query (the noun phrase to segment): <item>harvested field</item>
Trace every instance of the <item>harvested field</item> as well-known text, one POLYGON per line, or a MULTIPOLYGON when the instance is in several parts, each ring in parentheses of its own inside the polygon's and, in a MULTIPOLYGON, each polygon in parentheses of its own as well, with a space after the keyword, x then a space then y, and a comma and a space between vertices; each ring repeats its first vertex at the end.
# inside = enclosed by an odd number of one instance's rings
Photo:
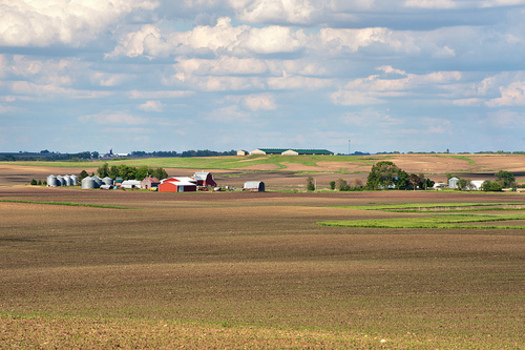
POLYGON ((322 221, 412 218, 428 214, 420 213, 349 209, 334 207, 421 203, 523 203, 521 195, 445 192, 275 193, 156 193, 132 191, 105 191, 25 186, 0 188, 0 306, 0 348, 88 348, 92 349, 123 348, 167 349, 172 348, 257 348, 261 349, 284 348, 431 349, 444 348, 497 349, 520 349, 525 328, 525 235, 522 230, 484 229, 417 229, 345 227, 326 227, 315 224, 322 221), (38 203, 43 202, 99 204, 133 208, 128 210, 38 203))

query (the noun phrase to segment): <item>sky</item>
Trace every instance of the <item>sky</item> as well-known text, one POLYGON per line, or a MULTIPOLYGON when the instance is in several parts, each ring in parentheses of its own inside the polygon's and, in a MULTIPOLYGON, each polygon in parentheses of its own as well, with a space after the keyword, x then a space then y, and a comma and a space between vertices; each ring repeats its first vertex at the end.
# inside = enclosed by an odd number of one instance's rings
POLYGON ((91 0, 0 0, 0 152, 49 150, 68 153, 91 151, 124 153, 134 151, 181 151, 193 149, 230 150, 265 148, 325 148, 337 153, 360 152, 435 152, 525 151, 525 0, 91 0))

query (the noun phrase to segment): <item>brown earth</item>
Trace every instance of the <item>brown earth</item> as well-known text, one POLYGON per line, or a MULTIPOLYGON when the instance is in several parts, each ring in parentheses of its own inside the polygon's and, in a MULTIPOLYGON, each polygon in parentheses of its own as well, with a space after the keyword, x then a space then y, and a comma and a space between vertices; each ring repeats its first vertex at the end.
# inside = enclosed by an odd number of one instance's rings
POLYGON ((206 348, 213 349, 249 348, 270 349, 275 348, 442 349, 519 349, 523 338, 525 236, 521 230, 415 229, 374 229, 317 226, 318 221, 410 217, 418 214, 343 209, 336 206, 407 203, 523 203, 521 196, 509 194, 395 191, 347 193, 244 193, 240 192, 176 193, 157 193, 138 191, 107 191, 27 186, 0 187, 0 348, 11 349, 115 348, 134 349, 206 348), (47 201, 110 205, 135 209, 123 209, 5 202, 1 200, 47 201))

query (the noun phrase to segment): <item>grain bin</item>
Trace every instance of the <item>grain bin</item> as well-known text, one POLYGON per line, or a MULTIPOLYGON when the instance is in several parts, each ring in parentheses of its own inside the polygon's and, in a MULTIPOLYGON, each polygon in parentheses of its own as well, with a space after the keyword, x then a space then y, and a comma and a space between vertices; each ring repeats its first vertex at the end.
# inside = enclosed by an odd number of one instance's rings
POLYGON ((71 182, 71 186, 77 186, 78 184, 78 177, 75 175, 70 175, 71 182))
POLYGON ((55 176, 53 175, 49 175, 47 178, 47 186, 50 187, 56 187, 57 185, 57 181, 55 176))
POLYGON ((69 175, 65 175, 64 177, 63 175, 64 185, 67 186, 71 186, 71 177, 69 175))
POLYGON ((89 176, 85 178, 81 181, 81 188, 84 189, 93 189, 95 188, 95 184, 94 180, 90 177, 89 176))
POLYGON ((102 183, 105 185, 107 185, 112 186, 113 185, 113 181, 110 177, 106 177, 102 179, 102 183))
POLYGON ((94 185, 95 187, 93 188, 100 188, 100 187, 103 183, 102 184, 102 179, 101 179, 97 176, 96 175, 92 177, 92 180, 94 181, 94 185))
POLYGON ((64 186, 65 184, 63 177, 60 175, 56 176, 57 187, 58 186, 64 186))

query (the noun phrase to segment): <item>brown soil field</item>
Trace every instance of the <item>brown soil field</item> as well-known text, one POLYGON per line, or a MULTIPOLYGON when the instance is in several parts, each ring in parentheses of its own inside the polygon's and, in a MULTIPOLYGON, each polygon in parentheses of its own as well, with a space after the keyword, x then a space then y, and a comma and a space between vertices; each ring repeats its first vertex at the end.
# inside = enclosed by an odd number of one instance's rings
POLYGON ((522 349, 525 329, 525 234, 520 230, 486 229, 383 229, 328 227, 316 225, 319 221, 411 217, 422 214, 343 209, 335 206, 412 203, 524 203, 521 195, 448 192, 399 191, 344 193, 244 193, 240 192, 158 193, 135 191, 107 191, 27 186, 0 187, 0 349, 124 348, 165 349, 276 349, 316 348, 321 349, 522 349), (84 207, 36 203, 40 201, 111 205, 133 209, 84 207), (9 201, 24 200, 30 203, 17 203, 9 201))

